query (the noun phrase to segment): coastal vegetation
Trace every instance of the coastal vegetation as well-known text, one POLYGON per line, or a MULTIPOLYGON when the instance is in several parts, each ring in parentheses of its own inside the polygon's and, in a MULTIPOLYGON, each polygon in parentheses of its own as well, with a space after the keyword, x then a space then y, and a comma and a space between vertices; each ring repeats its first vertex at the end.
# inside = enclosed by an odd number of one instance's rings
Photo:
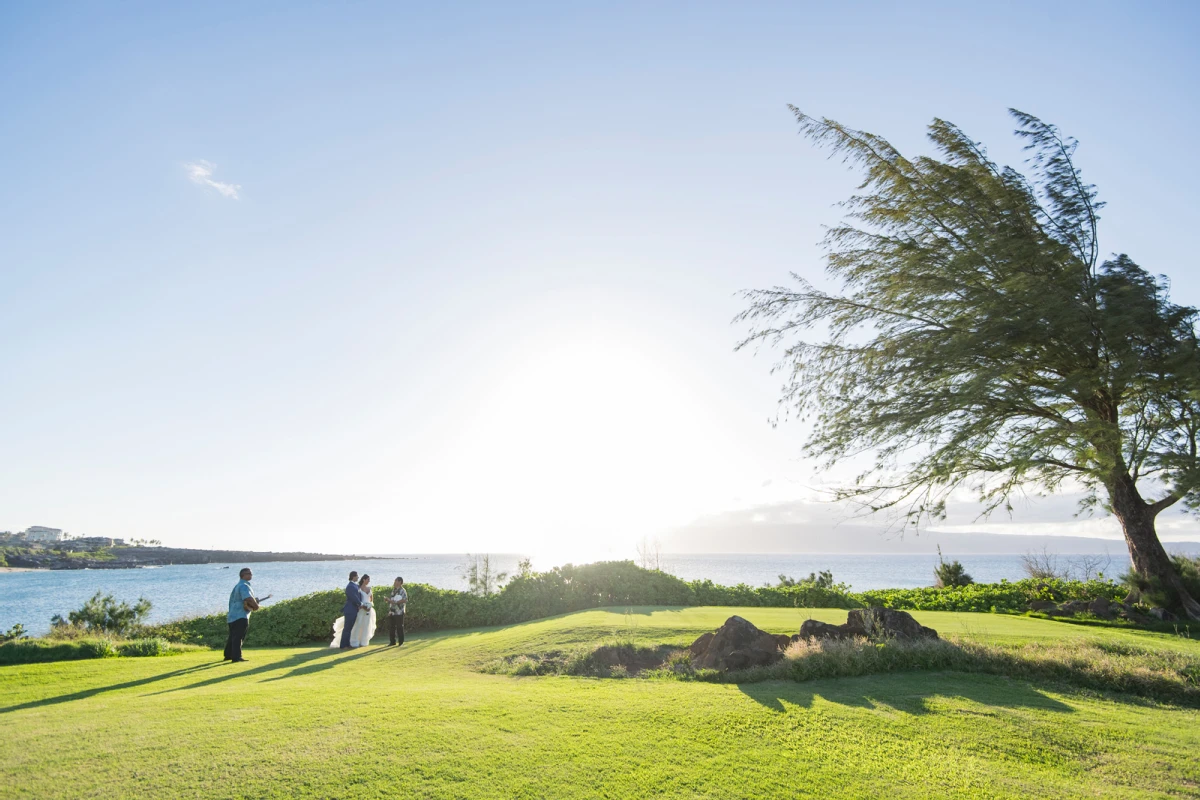
MULTIPOLYGON (((1026 613, 1034 603, 1089 602, 1100 598, 1113 602, 1127 595, 1127 588, 1111 581, 1027 580, 989 584, 853 592, 826 573, 798 580, 785 577, 776 586, 722 586, 707 580, 686 581, 662 571, 648 570, 627 561, 562 566, 541 573, 523 569, 501 589, 485 595, 478 592, 440 589, 417 583, 408 585, 409 600, 406 624, 410 631, 428 631, 514 624, 592 608, 654 605, 853 609, 873 606, 909 610, 1026 613)), ((253 615, 248 642, 254 646, 291 646, 328 640, 333 619, 340 615, 344 597, 340 591, 327 591, 269 605, 253 615)), ((144 627, 145 634, 181 642, 219 646, 227 636, 225 615, 220 614, 144 627)), ((382 596, 374 599, 380 617, 388 612, 382 596)))
POLYGON ((121 657, 129 658, 168 655, 209 649, 200 646, 168 641, 161 637, 145 637, 128 639, 114 636, 92 636, 65 638, 50 636, 37 639, 17 639, 0 644, 0 665, 35 663, 121 657))
POLYGON ((61 629, 71 627, 79 628, 88 633, 101 633, 121 635, 144 621, 152 609, 152 604, 147 598, 141 598, 132 605, 125 601, 117 601, 111 593, 106 595, 98 590, 80 609, 68 612, 66 619, 56 613, 51 619, 52 628, 61 629))
POLYGON ((955 643, 958 663, 947 661, 946 651, 826 645, 811 653, 790 652, 784 668, 805 671, 764 680, 719 683, 683 674, 616 680, 564 676, 518 677, 483 672, 485 666, 509 655, 592 649, 619 640, 637 648, 681 648, 737 613, 770 633, 793 633, 808 616, 836 623, 845 610, 755 606, 589 610, 517 625, 414 634, 402 648, 376 646, 348 653, 315 646, 251 649, 246 665, 221 665, 212 651, 186 652, 169 657, 5 666, 1 710, 6 726, 0 778, 9 793, 45 797, 317 797, 390 794, 446 798, 711 796, 750 797, 818 795, 916 797, 1185 796, 1200 786, 1200 711, 1185 702, 1079 683, 1029 667, 1024 677, 967 669, 975 651, 999 663, 1011 649, 1065 664, 1082 657, 1101 674, 1134 650, 1155 653, 1151 671, 1196 659, 1200 643, 1170 634, 1079 626, 1018 616, 917 611, 914 616, 955 643), (229 736, 230 723, 247 736, 229 736))

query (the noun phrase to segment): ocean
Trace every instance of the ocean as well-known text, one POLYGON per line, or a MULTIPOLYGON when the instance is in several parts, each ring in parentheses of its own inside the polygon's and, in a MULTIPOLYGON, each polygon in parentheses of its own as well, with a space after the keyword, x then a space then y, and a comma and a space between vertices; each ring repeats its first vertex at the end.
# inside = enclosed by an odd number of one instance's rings
MULTIPOLYGON (((159 622, 226 611, 228 594, 237 581, 237 571, 243 564, 168 565, 124 570, 77 570, 0 573, 0 632, 20 622, 32 636, 48 632, 51 616, 79 608, 97 590, 131 602, 143 596, 153 602, 149 622, 159 622)), ((662 569, 685 580, 708 579, 723 585, 775 583, 781 573, 798 579, 821 570, 831 570, 836 581, 848 583, 853 590, 931 586, 937 555, 877 555, 777 554, 702 555, 662 554, 662 569)), ((404 556, 375 560, 308 562, 267 562, 251 564, 255 574, 253 585, 259 595, 272 594, 270 603, 318 591, 343 588, 350 569, 371 574, 375 585, 390 585, 398 575, 410 583, 424 583, 446 589, 466 589, 461 573, 464 555, 445 554, 404 556)), ((977 583, 1025 578, 1020 555, 970 555, 960 559, 977 583)), ((1111 559, 1103 571, 1114 578, 1130 566, 1124 553, 1098 557, 1111 559)), ((500 571, 512 571, 522 557, 512 553, 491 556, 500 571)), ((545 570, 558 565, 534 559, 534 569, 545 570)), ((1065 554, 1057 556, 1062 566, 1082 556, 1065 554)))

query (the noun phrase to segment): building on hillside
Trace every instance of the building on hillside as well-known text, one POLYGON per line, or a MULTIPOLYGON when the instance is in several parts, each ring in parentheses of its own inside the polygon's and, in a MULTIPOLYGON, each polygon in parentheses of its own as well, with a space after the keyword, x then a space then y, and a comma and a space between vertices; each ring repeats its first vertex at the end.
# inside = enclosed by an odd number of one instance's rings
POLYGON ((90 536, 88 537, 82 537, 72 540, 78 544, 93 547, 110 547, 124 544, 122 539, 114 539, 110 537, 98 536, 90 536))
POLYGON ((41 526, 32 526, 24 532, 24 537, 27 541, 34 542, 56 542, 63 541, 64 533, 61 529, 50 528, 41 526))

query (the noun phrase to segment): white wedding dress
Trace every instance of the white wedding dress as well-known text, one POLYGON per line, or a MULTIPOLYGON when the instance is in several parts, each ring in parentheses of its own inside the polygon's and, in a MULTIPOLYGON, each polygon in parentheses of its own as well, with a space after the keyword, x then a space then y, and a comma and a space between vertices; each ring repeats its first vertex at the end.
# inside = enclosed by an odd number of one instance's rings
MULTIPOLYGON (((376 613, 368 589, 364 602, 370 606, 369 611, 360 610, 356 616, 355 623, 351 631, 349 643, 352 648, 368 645, 373 637, 376 629, 376 613)), ((335 648, 339 647, 345 621, 345 617, 340 617, 335 620, 333 627, 333 634, 330 647, 335 648)))

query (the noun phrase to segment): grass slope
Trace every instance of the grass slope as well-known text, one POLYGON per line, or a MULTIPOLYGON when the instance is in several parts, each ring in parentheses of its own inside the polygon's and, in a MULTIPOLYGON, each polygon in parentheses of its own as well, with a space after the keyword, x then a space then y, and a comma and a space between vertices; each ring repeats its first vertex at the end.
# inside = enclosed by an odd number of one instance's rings
MULTIPOLYGON (((475 667, 500 655, 547 650, 619 635, 682 644, 736 612, 771 632, 793 632, 808 613, 790 609, 686 608, 589 611, 510 627, 420 635, 398 650, 378 646, 349 653, 313 648, 249 649, 246 665, 214 664, 220 654, 201 652, 156 659, 122 659, 0 667, 0 782, 4 796, 95 798, 221 797, 248 798, 403 796, 407 798, 858 797, 1135 797, 1200 796, 1200 712, 982 675, 919 673, 797 683, 776 681, 739 685, 671 681, 522 678, 481 674, 475 667)), ((1093 629, 1050 621, 993 615, 917 612, 918 620, 945 633, 1008 642, 1069 637, 1120 638, 1148 647, 1200 649, 1200 643, 1158 634, 1093 629)), ((820 611, 812 616, 840 622, 845 611, 820 611)))

